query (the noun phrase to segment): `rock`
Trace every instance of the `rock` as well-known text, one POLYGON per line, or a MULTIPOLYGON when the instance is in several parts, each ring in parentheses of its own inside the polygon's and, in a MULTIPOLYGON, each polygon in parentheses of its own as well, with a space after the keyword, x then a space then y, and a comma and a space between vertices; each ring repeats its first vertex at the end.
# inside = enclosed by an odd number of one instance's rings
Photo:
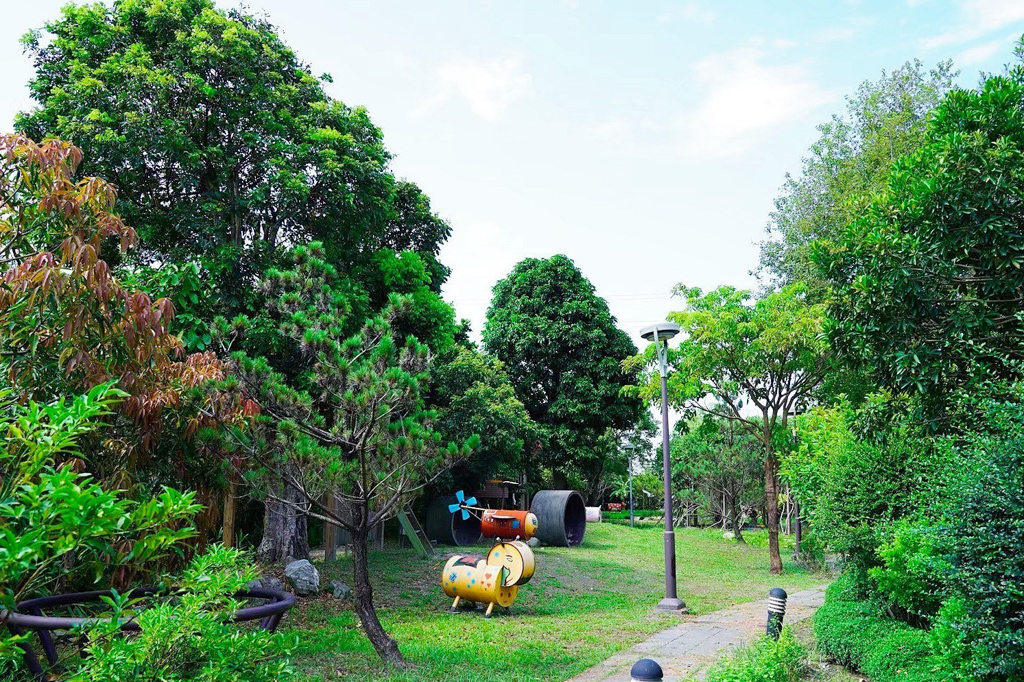
POLYGON ((351 595, 351 588, 343 582, 339 580, 331 580, 330 585, 334 597, 338 599, 348 599, 351 595))
POLYGON ((302 559, 287 564, 285 568, 285 576, 289 583, 292 587, 296 595, 305 597, 319 594, 320 579, 318 571, 308 560, 302 559))
POLYGON ((265 577, 249 581, 246 585, 246 589, 250 590, 255 589, 263 589, 284 590, 284 585, 280 579, 273 577, 265 577))
POLYGON ((531 547, 537 547, 540 545, 540 541, 537 537, 533 537, 528 540, 527 544, 531 547))
MULTIPOLYGON (((249 581, 245 586, 247 590, 262 589, 284 590, 285 586, 280 579, 273 577, 265 577, 249 581)), ((262 605, 270 602, 272 600, 259 597, 249 597, 248 602, 252 605, 262 605)))

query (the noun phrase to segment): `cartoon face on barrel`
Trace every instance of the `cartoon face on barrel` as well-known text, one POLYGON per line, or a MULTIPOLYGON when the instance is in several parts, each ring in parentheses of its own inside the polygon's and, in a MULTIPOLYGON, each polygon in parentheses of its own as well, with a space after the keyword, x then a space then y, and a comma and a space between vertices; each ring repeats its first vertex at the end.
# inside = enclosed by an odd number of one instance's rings
POLYGON ((533 552, 527 544, 519 541, 497 542, 489 552, 487 559, 488 565, 499 566, 505 569, 503 577, 503 585, 508 586, 521 585, 527 583, 533 577, 535 570, 535 562, 533 552))
POLYGON ((536 536, 538 521, 536 515, 531 512, 526 514, 524 522, 525 530, 524 537, 531 538, 536 536))

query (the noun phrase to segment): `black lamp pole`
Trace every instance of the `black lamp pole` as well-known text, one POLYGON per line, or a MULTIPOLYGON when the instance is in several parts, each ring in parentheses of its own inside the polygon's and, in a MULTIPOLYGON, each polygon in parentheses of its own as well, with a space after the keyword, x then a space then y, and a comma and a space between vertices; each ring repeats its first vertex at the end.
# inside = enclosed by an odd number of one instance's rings
POLYGON ((667 362, 667 341, 680 331, 679 326, 672 323, 662 323, 644 329, 641 333, 643 337, 655 343, 658 357, 661 386, 663 469, 664 487, 664 513, 665 597, 656 605, 659 610, 677 611, 686 609, 685 603, 677 596, 674 528, 672 510, 671 466, 667 382, 668 367, 667 362))

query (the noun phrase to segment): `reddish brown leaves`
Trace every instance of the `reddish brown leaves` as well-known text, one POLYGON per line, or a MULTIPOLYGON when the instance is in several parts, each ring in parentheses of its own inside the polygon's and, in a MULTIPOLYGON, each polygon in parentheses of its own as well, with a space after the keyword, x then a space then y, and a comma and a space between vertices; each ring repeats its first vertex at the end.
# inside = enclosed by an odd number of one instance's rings
POLYGON ((140 424, 144 449, 158 435, 164 410, 178 407, 183 393, 210 379, 224 379, 223 366, 212 353, 197 354, 183 358, 182 343, 170 331, 175 308, 168 299, 151 300, 146 293, 128 291, 122 286, 100 255, 103 242, 114 237, 122 251, 136 244, 137 234, 113 212, 117 192, 106 180, 90 177, 75 182, 74 175, 83 158, 80 149, 57 139, 37 144, 23 135, 0 136, 0 252, 3 271, 0 277, 0 317, 11 382, 27 395, 69 387, 82 390, 113 379, 130 394, 119 409, 140 424))

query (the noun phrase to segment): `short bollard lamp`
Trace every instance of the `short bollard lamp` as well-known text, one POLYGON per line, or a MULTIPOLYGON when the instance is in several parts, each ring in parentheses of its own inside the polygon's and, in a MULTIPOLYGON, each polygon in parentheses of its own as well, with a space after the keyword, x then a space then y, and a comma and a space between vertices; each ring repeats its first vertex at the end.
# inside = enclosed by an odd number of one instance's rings
POLYGON ((770 592, 768 600, 768 614, 766 630, 766 634, 773 639, 777 640, 780 635, 786 610, 786 605, 788 596, 785 590, 778 588, 773 588, 770 592))
POLYGON ((643 658, 636 662, 632 667, 630 672, 631 678, 631 682, 661 682, 663 679, 663 671, 659 664, 654 660, 647 658, 643 658))

